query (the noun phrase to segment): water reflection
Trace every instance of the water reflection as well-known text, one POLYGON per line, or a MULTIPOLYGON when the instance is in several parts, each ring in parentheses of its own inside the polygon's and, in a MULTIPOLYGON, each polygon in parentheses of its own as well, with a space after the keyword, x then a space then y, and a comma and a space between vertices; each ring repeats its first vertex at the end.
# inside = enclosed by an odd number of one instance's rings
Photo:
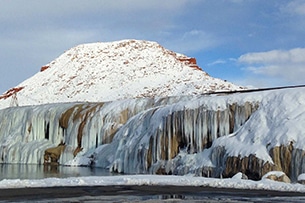
POLYGON ((54 177, 59 178, 75 177, 86 176, 105 176, 114 175, 107 170, 101 168, 79 167, 72 167, 57 165, 46 165, 26 164, 0 164, 1 171, 0 176, 0 180, 7 179, 38 179, 54 177))

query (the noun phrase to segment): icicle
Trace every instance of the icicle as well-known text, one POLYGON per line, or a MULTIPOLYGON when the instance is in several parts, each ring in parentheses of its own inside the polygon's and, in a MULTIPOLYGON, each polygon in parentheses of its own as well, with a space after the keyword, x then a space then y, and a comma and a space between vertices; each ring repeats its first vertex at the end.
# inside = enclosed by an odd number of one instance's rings
MULTIPOLYGON (((189 97, 174 97, 154 99, 146 98, 105 103, 72 103, 10 108, 1 110, 0 137, 0 163, 43 163, 44 151, 48 148, 56 146, 63 140, 67 145, 59 160, 62 165, 76 156, 80 156, 90 152, 95 159, 97 166, 108 167, 115 172, 134 173, 143 173, 150 172, 154 173, 163 167, 166 173, 171 173, 175 171, 182 174, 189 169, 183 168, 183 172, 175 168, 177 164, 175 158, 183 151, 192 154, 199 153, 209 148, 214 140, 220 137, 231 133, 245 123, 255 108, 252 103, 238 104, 226 104, 218 108, 212 107, 204 103, 204 98, 197 98, 189 105, 189 97), (73 154, 74 150, 83 148, 78 154, 73 154)), ((213 156, 211 160, 218 166, 224 163, 213 156)), ((205 167, 203 163, 201 167, 205 167)))

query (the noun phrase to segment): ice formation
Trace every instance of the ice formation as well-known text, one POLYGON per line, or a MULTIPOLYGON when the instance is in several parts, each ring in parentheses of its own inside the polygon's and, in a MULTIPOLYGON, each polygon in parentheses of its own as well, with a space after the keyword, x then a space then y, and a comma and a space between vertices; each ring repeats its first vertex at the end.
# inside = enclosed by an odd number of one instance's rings
POLYGON ((67 103, 7 108, 0 111, 0 163, 29 163, 42 164, 44 152, 47 148, 54 147, 62 141, 67 145, 59 160, 60 164, 88 165, 107 168, 114 172, 127 173, 177 174, 181 175, 191 173, 202 176, 215 177, 231 177, 238 172, 242 172, 252 179, 259 179, 269 171, 276 170, 285 172, 292 181, 296 181, 298 176, 305 171, 303 124, 305 120, 305 109, 304 88, 293 89, 226 95, 208 95, 129 99, 110 102, 90 103, 67 103), (83 149, 74 157, 73 153, 78 146, 83 149))

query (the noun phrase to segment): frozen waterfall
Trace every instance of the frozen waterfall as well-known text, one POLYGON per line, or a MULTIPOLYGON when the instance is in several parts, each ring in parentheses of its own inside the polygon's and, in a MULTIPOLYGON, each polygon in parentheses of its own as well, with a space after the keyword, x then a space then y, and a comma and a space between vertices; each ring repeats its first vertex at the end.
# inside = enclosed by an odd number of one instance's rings
POLYGON ((105 103, 75 103, 49 104, 37 106, 15 107, 1 110, 0 143, 0 149, 1 163, 27 163, 42 164, 44 152, 47 148, 54 147, 62 141, 67 145, 59 161, 63 164, 74 158, 73 153, 76 148, 82 148, 81 154, 94 154, 93 165, 104 167, 111 167, 112 171, 128 173, 155 173, 161 170, 165 162, 172 160, 183 150, 190 154, 198 153, 210 147, 214 139, 234 132, 248 119, 252 112, 256 110, 257 105, 246 102, 241 105, 235 103, 209 107, 204 101, 204 97, 171 97, 167 98, 125 100, 105 103))
MULTIPOLYGON (((123 100, 103 103, 69 103, 49 104, 34 106, 15 107, 0 110, 0 163, 21 163, 44 164, 44 152, 62 142, 66 145, 59 159, 59 164, 77 164, 78 160, 87 160, 81 164, 107 168, 111 171, 122 173, 182 174, 193 173, 197 175, 219 177, 226 174, 230 176, 238 170, 249 170, 243 168, 254 162, 263 168, 267 162, 270 169, 274 169, 274 165, 280 167, 294 177, 300 173, 304 173, 305 166, 302 156, 303 150, 295 148, 291 152, 291 163, 287 165, 276 161, 276 150, 266 143, 268 138, 243 137, 247 131, 249 136, 253 136, 253 123, 258 122, 261 114, 264 96, 250 96, 246 97, 232 96, 189 96, 158 98, 144 98, 123 100), (231 164, 240 164, 240 168, 231 166, 231 164), (301 165, 296 161, 301 159, 301 165), (293 167, 288 171, 287 166, 293 167)), ((277 159, 283 160, 284 156, 277 159)))

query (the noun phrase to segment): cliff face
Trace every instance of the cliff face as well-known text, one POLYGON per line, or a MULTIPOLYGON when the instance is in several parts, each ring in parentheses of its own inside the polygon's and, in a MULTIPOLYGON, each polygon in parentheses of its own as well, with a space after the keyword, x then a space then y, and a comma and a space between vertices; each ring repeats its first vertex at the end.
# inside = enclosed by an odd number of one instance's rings
MULTIPOLYGON (((298 175, 304 173, 305 166, 304 162, 304 158, 305 150, 299 149, 294 149, 292 142, 291 144, 287 145, 281 145, 270 149, 269 154, 273 162, 267 162, 264 160, 258 158, 253 154, 248 155, 250 156, 242 157, 238 156, 238 157, 231 156, 227 157, 223 161, 223 166, 222 177, 233 177, 236 173, 241 172, 246 175, 250 179, 255 180, 259 180, 267 173, 271 171, 281 171, 285 173, 293 181, 297 181, 298 175)), ((222 154, 226 154, 226 152, 222 152, 222 154)), ((220 174, 216 174, 214 175, 220 176, 220 174)))
POLYGON ((305 118, 302 108, 305 104, 302 94, 304 87, 294 90, 281 90, 270 92, 248 93, 223 96, 189 96, 154 98, 144 98, 96 103, 68 103, 9 108, 0 111, 0 163, 43 163, 45 151, 61 143, 65 143, 65 147, 58 161, 62 164, 82 164, 107 168, 112 172, 127 173, 176 174, 181 175, 190 173, 208 177, 231 177, 240 171, 250 179, 257 180, 271 170, 281 170, 293 181, 305 171, 303 125, 305 118))

